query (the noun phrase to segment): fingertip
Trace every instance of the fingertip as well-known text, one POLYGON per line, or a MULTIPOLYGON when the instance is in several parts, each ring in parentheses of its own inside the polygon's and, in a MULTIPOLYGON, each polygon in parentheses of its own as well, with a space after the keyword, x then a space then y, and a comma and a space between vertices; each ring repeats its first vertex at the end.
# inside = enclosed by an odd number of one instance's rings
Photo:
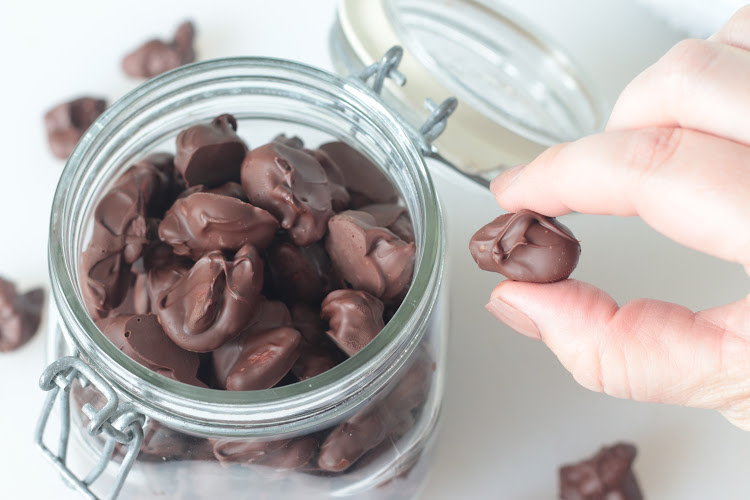
POLYGON ((490 190, 498 200, 505 191, 518 177, 526 166, 526 164, 520 164, 506 170, 497 176, 490 184, 490 190))

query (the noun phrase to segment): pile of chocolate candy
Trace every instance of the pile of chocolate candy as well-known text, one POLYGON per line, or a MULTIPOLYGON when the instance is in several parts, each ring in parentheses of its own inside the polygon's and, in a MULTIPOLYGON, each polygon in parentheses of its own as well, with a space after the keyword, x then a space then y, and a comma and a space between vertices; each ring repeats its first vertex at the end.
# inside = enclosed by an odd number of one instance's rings
MULTIPOLYGON (((267 389, 315 377, 361 351, 380 331, 406 295, 414 271, 416 247, 410 219, 392 182, 365 156, 344 142, 325 143, 316 149, 306 149, 299 138, 282 136, 252 150, 237 134, 237 123, 232 115, 226 114, 183 130, 176 139, 176 154, 153 153, 128 168, 101 198, 94 212, 92 237, 80 260, 81 284, 87 310, 105 335, 123 352, 142 365, 171 379, 197 386, 239 391, 267 389)), ((343 471, 370 450, 413 426, 413 412, 424 402, 434 366, 426 350, 420 347, 406 372, 379 404, 370 406, 326 434, 264 443, 232 440, 211 440, 213 456, 221 462, 261 463, 284 468, 302 468, 316 455, 316 470, 343 471)), ((156 449, 148 439, 143 448, 163 457, 177 448, 173 442, 194 443, 165 431, 155 434, 171 443, 156 449)))

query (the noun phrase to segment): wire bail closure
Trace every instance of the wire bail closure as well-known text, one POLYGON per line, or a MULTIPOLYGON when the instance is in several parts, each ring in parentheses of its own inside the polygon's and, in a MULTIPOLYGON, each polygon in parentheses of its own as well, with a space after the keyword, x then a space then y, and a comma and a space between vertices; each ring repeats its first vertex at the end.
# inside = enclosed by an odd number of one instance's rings
POLYGON ((111 386, 87 364, 74 355, 61 358, 49 365, 44 371, 39 382, 40 388, 48 393, 40 415, 35 434, 35 444, 60 472, 67 484, 91 500, 100 500, 89 488, 101 475, 110 461, 118 443, 125 446, 127 450, 107 499, 112 500, 116 499, 139 452, 144 438, 143 429, 145 422, 145 416, 137 411, 130 403, 120 404, 117 394, 111 386), (67 466, 67 455, 71 426, 70 402, 72 382, 77 379, 83 388, 91 383, 106 397, 107 403, 99 410, 89 403, 83 404, 82 411, 90 420, 86 430, 91 436, 106 435, 107 439, 97 463, 84 479, 80 479, 67 466), (44 443, 44 434, 50 414, 57 400, 60 404, 61 426, 56 455, 44 443))
MULTIPOLYGON (((385 80, 391 78, 398 87, 407 84, 407 78, 397 69, 402 60, 404 51, 401 46, 392 46, 384 55, 381 60, 366 67, 358 73, 353 76, 367 85, 377 94, 381 94, 385 80), (371 79, 371 83, 367 83, 371 79)), ((458 106, 458 100, 454 97, 449 97, 439 104, 429 97, 425 99, 424 106, 431 113, 421 127, 417 130, 415 136, 424 155, 432 155, 436 152, 431 144, 446 128, 448 119, 458 106)))

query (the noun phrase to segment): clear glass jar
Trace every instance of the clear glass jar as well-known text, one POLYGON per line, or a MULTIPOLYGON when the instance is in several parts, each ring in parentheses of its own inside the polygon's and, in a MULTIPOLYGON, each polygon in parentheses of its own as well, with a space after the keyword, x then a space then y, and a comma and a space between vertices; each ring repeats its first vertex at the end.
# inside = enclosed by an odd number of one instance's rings
MULTIPOLYGON (((84 136, 65 167, 54 199, 50 232, 49 265, 53 292, 49 361, 72 354, 81 369, 61 370, 59 361, 46 370, 41 386, 51 391, 46 409, 62 404, 62 436, 57 452, 43 448, 69 478, 84 477, 102 453, 103 436, 117 433, 132 438, 142 422, 145 438, 119 498, 202 498, 249 494, 254 498, 412 498, 424 482, 440 409, 447 322, 443 279, 444 233, 439 204, 422 156, 423 140, 365 84, 296 63, 263 58, 238 58, 211 61, 183 67, 146 83, 109 108, 84 136), (180 130, 227 112, 236 115, 239 135, 252 147, 269 141, 277 134, 299 135, 309 144, 342 139, 371 158, 397 185, 413 221, 417 254, 415 274, 406 298, 379 335, 359 353, 320 376, 279 388, 248 392, 221 391, 190 386, 162 377, 130 359, 109 342, 86 313, 79 283, 79 258, 90 234, 90 219, 97 202, 126 168, 151 151, 174 151, 174 139, 180 130), (121 408, 108 428, 100 411, 108 398, 121 408), (70 444, 65 436, 68 391, 72 392, 70 444), (95 387, 81 388, 78 379, 89 378, 95 387), (102 386, 114 391, 102 396, 102 386), (338 447, 329 445, 332 439, 340 440, 338 447)), ((119 445, 111 461, 106 449, 104 472, 90 489, 102 497, 113 491, 126 447, 119 445)), ((37 438, 41 443, 48 419, 43 415, 37 438)))

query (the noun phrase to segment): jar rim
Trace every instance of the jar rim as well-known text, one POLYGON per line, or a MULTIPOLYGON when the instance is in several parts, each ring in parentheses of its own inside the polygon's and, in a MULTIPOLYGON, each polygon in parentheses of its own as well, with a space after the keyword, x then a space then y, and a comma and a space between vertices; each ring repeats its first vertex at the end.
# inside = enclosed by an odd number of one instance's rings
POLYGON ((369 397, 389 380, 416 347, 423 330, 414 326, 429 317, 440 285, 444 255, 444 235, 441 212, 432 180, 418 146, 409 132, 409 124, 385 105, 377 95, 357 79, 345 79, 329 72, 300 63, 281 59, 254 57, 233 57, 205 61, 180 67, 146 82, 120 99, 104 112, 83 136, 63 169, 54 197, 50 222, 49 260, 52 294, 63 329, 81 354, 100 373, 106 370, 112 377, 115 389, 143 411, 161 422, 189 432, 222 436, 275 434, 332 420, 369 397), (75 263, 80 256, 72 255, 68 223, 84 223, 77 212, 74 198, 87 177, 94 174, 91 165, 114 129, 121 127, 147 105, 149 96, 165 89, 179 91, 180 83, 190 78, 207 78, 219 71, 260 71, 281 72, 289 78, 303 78, 340 93, 389 132, 404 161, 412 167, 423 210, 423 227, 417 247, 417 261, 411 286, 402 304, 378 336, 356 355, 317 377, 283 387, 258 391, 223 391, 190 386, 164 377, 135 362, 115 347, 100 331, 88 314, 81 298, 75 263))

